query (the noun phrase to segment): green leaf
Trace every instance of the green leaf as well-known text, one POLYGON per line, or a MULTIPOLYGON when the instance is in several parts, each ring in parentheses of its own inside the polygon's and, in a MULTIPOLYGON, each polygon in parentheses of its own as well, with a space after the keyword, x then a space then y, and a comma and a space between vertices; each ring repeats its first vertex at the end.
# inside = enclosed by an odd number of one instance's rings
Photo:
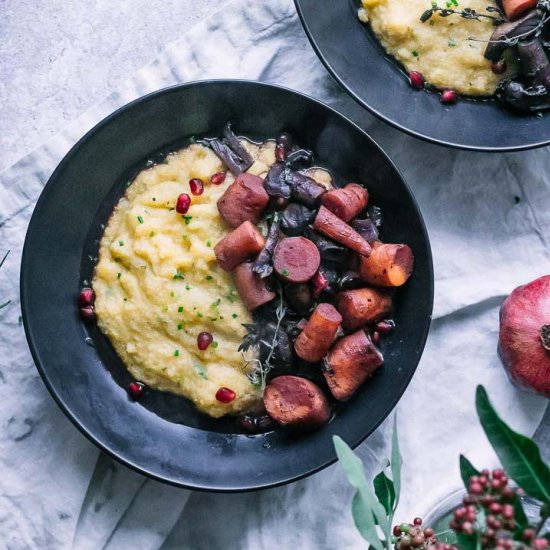
POLYGON ((369 508, 365 498, 362 495, 360 491, 357 491, 354 496, 352 502, 352 514, 356 528, 369 545, 377 550, 383 550, 383 545, 379 538, 376 528, 373 515, 369 508))
POLYGON ((476 394, 476 408, 483 428, 491 444, 507 473, 528 495, 545 503, 550 503, 550 469, 542 460, 538 446, 533 440, 514 431, 503 422, 491 405, 486 391, 482 386, 478 386, 476 394))
POLYGON ((469 478, 476 475, 480 475, 480 473, 465 456, 461 454, 460 457, 460 472, 463 483, 467 490, 469 486, 469 478))
POLYGON ((392 480, 388 478, 384 472, 382 471, 374 478, 373 483, 377 498, 384 508, 388 516, 392 515, 395 503, 395 489, 392 480))
POLYGON ((524 510, 522 502, 520 497, 516 494, 514 497, 513 504, 515 512, 516 529, 514 534, 518 536, 517 540, 522 540, 522 536, 523 532, 529 525, 528 519, 524 510))
POLYGON ((394 424, 392 438, 391 463, 391 470, 395 493, 396 496, 394 506, 394 511, 397 506, 399 501, 401 486, 401 473, 402 459, 399 447, 397 425, 397 417, 395 414, 394 419, 394 424))
POLYGON ((379 503, 373 490, 367 482, 362 462, 354 453, 350 447, 338 436, 333 436, 333 441, 338 458, 350 484, 357 489, 352 510, 356 524, 363 537, 366 539, 369 544, 378 550, 382 550, 383 546, 377 533, 376 529, 375 522, 379 525, 389 541, 391 535, 390 532, 390 524, 383 506, 379 503))
POLYGON ((481 547, 481 545, 477 534, 468 535, 463 533, 457 533, 458 546, 460 550, 479 550, 481 547))

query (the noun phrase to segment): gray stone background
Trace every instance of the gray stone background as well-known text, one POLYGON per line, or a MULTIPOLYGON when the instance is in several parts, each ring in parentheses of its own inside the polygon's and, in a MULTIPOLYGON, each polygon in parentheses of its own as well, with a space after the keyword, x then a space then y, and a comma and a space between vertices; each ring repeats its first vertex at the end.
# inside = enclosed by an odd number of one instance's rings
POLYGON ((115 2, 104 0, 85 1, 79 0, 0 0, 0 172, 62 129, 66 124, 107 95, 141 67, 153 59, 172 41, 178 38, 195 24, 223 6, 213 0, 122 0, 115 2))

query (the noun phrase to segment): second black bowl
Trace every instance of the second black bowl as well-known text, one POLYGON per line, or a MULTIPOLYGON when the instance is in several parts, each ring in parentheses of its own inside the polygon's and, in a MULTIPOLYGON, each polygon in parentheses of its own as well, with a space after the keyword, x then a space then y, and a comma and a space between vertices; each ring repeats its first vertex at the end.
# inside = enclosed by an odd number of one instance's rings
POLYGON ((307 34, 320 59, 339 84, 359 103, 381 119, 397 128, 414 136, 443 145, 465 149, 485 151, 513 151, 548 145, 550 141, 550 115, 519 114, 503 109, 493 100, 475 100, 461 99, 455 105, 445 106, 440 103, 438 95, 413 89, 408 83, 408 77, 399 64, 388 56, 370 29, 358 21, 357 11, 361 4, 359 0, 343 0, 323 3, 322 8, 318 0, 294 0, 307 34))

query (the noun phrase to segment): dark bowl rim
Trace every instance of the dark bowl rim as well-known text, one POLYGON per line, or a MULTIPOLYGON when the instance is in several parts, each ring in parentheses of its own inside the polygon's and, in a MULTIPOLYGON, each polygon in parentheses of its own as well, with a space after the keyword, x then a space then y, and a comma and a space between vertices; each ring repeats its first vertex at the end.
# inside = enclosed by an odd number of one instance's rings
MULTIPOLYGON (((357 94, 349 88, 344 79, 339 76, 337 71, 331 64, 323 53, 321 49, 309 27, 301 7, 301 0, 294 0, 295 7, 306 35, 316 54, 330 75, 345 92, 360 105, 379 119, 400 131, 411 136, 430 143, 459 150, 494 153, 515 152, 525 151, 546 146, 550 144, 550 138, 546 140, 524 145, 495 147, 467 145, 443 140, 431 137, 423 133, 412 130, 387 117, 381 112, 370 105, 357 94)), ((524 115, 527 117, 532 115, 524 115)))
POLYGON ((27 271, 26 267, 30 260, 28 256, 28 241, 31 228, 36 221, 34 211, 45 198, 47 189, 71 161, 83 145, 91 139, 97 131, 106 126, 127 110, 143 102, 149 101, 168 93, 176 92, 183 88, 216 84, 262 86, 299 96, 326 109, 369 139, 399 176, 406 192, 408 193, 417 212, 426 246, 429 281, 429 306, 430 313, 424 332, 421 336, 418 359, 408 378, 401 394, 390 402, 386 412, 370 433, 362 434, 351 443, 351 447, 355 448, 377 429, 393 410, 408 387, 421 359, 429 333, 432 317, 434 297, 434 275, 431 245, 424 219, 415 197, 401 172, 380 145, 355 123, 328 105, 306 94, 278 85, 243 79, 205 79, 178 84, 160 89, 139 97, 119 107, 88 130, 70 149, 55 168, 42 190, 33 210, 26 234, 22 253, 20 279, 20 291, 21 311, 26 338, 35 365, 47 389, 63 413, 84 436, 99 449, 114 459, 138 473, 152 479, 172 486, 195 491, 218 493, 242 493, 278 487, 307 477, 337 462, 336 452, 333 458, 298 475, 293 475, 274 483, 261 483, 243 488, 235 487, 218 487, 206 484, 184 483, 177 479, 160 476, 137 464, 113 450, 80 422, 69 408, 50 381, 47 372, 39 360, 29 322, 28 308, 24 283, 27 271))

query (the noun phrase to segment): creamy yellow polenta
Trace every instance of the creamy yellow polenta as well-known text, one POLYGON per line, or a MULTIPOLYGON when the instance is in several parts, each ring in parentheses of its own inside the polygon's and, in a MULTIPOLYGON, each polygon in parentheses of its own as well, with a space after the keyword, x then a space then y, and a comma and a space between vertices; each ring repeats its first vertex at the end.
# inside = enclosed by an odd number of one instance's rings
MULTIPOLYGON (((229 230, 218 213, 216 202, 234 179, 229 172, 223 185, 209 184, 210 175, 225 169, 218 157, 209 149, 199 144, 194 144, 167 157, 166 162, 140 172, 119 202, 109 221, 102 238, 93 283, 98 324, 134 377, 151 387, 187 397, 202 411, 215 418, 252 409, 261 397, 261 390, 251 384, 247 376, 248 369, 238 348, 245 333, 242 323, 250 323, 252 319, 234 288, 230 276, 217 265, 213 247, 229 230), (180 216, 174 209, 178 195, 185 192, 192 196, 192 203, 186 216, 180 216), (214 396, 220 387, 228 387, 236 392, 237 398, 229 404, 219 403, 214 396), (197 335, 204 331, 210 332, 215 340, 205 352, 197 348, 197 335), (191 195, 188 182, 192 177, 204 180, 204 194, 191 195)), ((249 171, 255 174, 264 174, 274 160, 274 142, 266 142, 261 148, 246 142, 246 146, 257 160, 249 171)))
MULTIPOLYGON (((487 43, 469 40, 470 36, 485 41, 489 40, 494 28, 490 20, 467 20, 457 15, 442 17, 436 13, 425 23, 420 22, 420 16, 433 5, 431 0, 362 0, 362 8, 359 12, 359 18, 364 22, 370 23, 372 29, 387 52, 403 64, 408 71, 419 71, 429 83, 440 89, 449 88, 466 95, 492 95, 499 81, 509 76, 511 71, 501 75, 494 74, 491 70, 491 63, 482 56, 487 43)), ((480 13, 492 15, 486 11, 487 6, 495 6, 495 2, 487 0, 458 0, 458 6, 449 3, 450 7, 457 10, 470 8, 480 13)), ((438 5, 447 8, 447 2, 439 0, 438 5)))

